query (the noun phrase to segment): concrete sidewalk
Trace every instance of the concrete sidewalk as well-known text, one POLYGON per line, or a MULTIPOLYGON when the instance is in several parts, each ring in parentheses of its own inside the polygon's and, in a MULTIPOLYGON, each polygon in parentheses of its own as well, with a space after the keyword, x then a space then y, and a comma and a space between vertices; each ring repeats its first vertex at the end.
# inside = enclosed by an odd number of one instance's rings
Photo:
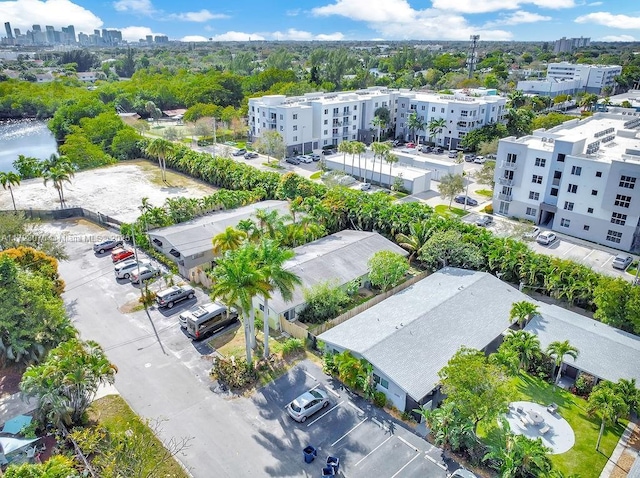
POLYGON ((628 447, 628 442, 630 437, 631 437, 636 426, 633 422, 629 422, 617 445, 603 470, 600 475, 600 478, 609 478, 612 474, 616 467, 618 461, 624 452, 628 447))

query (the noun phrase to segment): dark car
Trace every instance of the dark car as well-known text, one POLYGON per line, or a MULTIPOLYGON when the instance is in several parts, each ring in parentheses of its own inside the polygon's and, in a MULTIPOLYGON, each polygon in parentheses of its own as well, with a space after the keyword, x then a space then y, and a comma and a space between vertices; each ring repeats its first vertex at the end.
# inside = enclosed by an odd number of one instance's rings
POLYGON ((94 243, 93 250, 101 254, 108 250, 111 250, 117 247, 123 247, 123 241, 121 240, 110 239, 103 241, 94 243))
POLYGON ((455 202, 461 204, 465 204, 465 203, 470 206, 476 206, 478 205, 478 201, 470 197, 463 195, 456 195, 454 199, 455 202))
POLYGON ((297 165, 301 164, 300 163, 300 162, 297 158, 291 157, 290 158, 286 158, 285 161, 290 164, 297 165))
POLYGON ((479 226, 484 227, 488 227, 493 222, 493 218, 492 217, 487 215, 483 215, 478 218, 475 223, 479 226))
POLYGON ((321 157, 319 154, 315 153, 308 155, 311 157, 312 161, 316 162, 320 161, 321 157))
POLYGON ((466 154, 464 157, 465 162, 474 162, 475 158, 475 155, 473 154, 466 154))
POLYGON ((188 285, 181 286, 173 286, 167 289, 161 291, 156 294, 156 301, 159 307, 172 308, 176 303, 186 299, 192 299, 195 295, 194 289, 188 285))
POLYGON ((322 150, 322 154, 325 155, 331 155, 335 154, 334 151, 335 150, 329 149, 324 149, 326 150, 322 150))
POLYGON ((244 158, 246 159, 250 159, 257 158, 259 155, 257 153, 253 152, 248 152, 244 154, 244 158))
POLYGON ((430 146, 422 146, 420 149, 421 152, 424 153, 430 153, 432 151, 432 147, 430 146))
POLYGON ((247 153, 246 149, 242 148, 233 153, 233 156, 242 156, 246 153, 247 153))

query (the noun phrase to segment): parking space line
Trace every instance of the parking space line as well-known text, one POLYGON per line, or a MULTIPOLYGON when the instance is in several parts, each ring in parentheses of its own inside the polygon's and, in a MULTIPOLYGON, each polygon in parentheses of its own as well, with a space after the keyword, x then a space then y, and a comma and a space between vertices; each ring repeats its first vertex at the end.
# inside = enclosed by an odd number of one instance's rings
POLYGON ((367 417, 361 421, 361 422, 356 425, 346 433, 337 440, 330 445, 330 446, 334 446, 340 441, 344 438, 361 425, 369 418, 367 417))
POLYGON ((383 423, 379 421, 374 417, 370 419, 381 428, 386 431, 389 431, 389 429, 386 423, 383 423))
POLYGON ((341 402, 334 406, 314 420, 308 424, 307 423, 307 427, 309 427, 325 416, 329 413, 340 406, 345 401, 341 401, 341 402))
POLYGON ((576 245, 572 245, 569 249, 562 254, 564 257, 567 254, 576 247, 578 246, 576 245))
POLYGON ((607 260, 599 267, 604 267, 609 261, 613 259, 613 256, 608 257, 607 260))
POLYGON ((399 436, 397 436, 397 438, 409 447, 416 451, 416 452, 420 452, 418 451, 420 450, 406 440, 399 436))
POLYGON ((334 390, 329 388, 325 388, 328 392, 334 395, 334 396, 339 398, 340 396, 338 392, 334 391, 334 390))
POLYGON ((354 466, 357 466, 368 457, 381 447, 389 440, 394 437, 392 435, 386 438, 381 444, 376 447, 370 452, 355 464, 354 466))
POLYGON ((313 387, 309 390, 313 390, 319 387, 320 385, 320 383, 317 384, 313 387))
POLYGON ((437 466, 445 471, 447 471, 447 467, 444 465, 438 462, 432 457, 430 456, 425 452, 425 459, 429 460, 430 461, 437 466))
POLYGON ((364 411, 358 407, 353 403, 349 401, 348 404, 349 405, 356 410, 362 414, 364 414, 364 411))
POLYGON ((417 458, 421 455, 419 454, 417 454, 408 462, 394 474, 391 478, 394 478, 401 473, 403 469, 404 469, 410 464, 417 458))
POLYGON ((595 250, 591 250, 583 259, 584 260, 588 259, 589 256, 595 252, 595 250))
POLYGON ((317 379, 312 375, 306 371, 304 370, 302 370, 305 375, 306 375, 315 381, 317 381, 317 379))

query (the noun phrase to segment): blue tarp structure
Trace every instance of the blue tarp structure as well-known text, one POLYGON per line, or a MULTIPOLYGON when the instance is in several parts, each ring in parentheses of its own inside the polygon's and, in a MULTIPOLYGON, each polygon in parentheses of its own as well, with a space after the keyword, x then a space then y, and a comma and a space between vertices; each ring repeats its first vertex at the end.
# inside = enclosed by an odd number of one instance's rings
POLYGON ((23 439, 8 437, 0 437, 0 453, 4 453, 4 455, 8 455, 17 451, 21 450, 27 446, 39 440, 38 438, 32 439, 23 439))
POLYGON ((19 415, 11 419, 6 422, 2 430, 3 433, 14 434, 18 434, 23 428, 31 423, 33 417, 26 415, 19 415))

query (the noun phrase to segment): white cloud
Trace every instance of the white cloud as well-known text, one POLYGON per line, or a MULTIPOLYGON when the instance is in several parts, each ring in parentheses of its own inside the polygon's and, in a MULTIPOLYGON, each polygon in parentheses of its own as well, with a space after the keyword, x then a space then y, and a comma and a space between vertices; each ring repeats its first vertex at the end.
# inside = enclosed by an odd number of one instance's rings
POLYGON ((204 42, 208 41, 208 38, 202 36, 196 35, 189 35, 191 36, 186 36, 180 39, 179 41, 184 42, 204 42))
POLYGON ((284 13, 288 16, 297 16, 301 13, 301 9, 297 8, 299 9, 294 9, 288 10, 284 13))
POLYGON ((344 36, 345 35, 340 32, 334 32, 336 33, 326 34, 319 34, 314 37, 315 40, 322 41, 340 41, 344 40, 344 36))
POLYGON ((150 28, 142 26, 131 26, 118 29, 122 32, 122 37, 126 40, 132 42, 136 42, 141 39, 145 39, 147 35, 157 36, 155 35, 165 35, 162 33, 153 32, 150 28))
POLYGON ((90 11, 68 0, 18 0, 14 1, 0 1, 0 17, 6 21, 10 21, 12 28, 19 28, 23 33, 32 29, 32 24, 40 24, 44 29, 44 25, 51 25, 58 30, 62 27, 73 24, 77 33, 82 32, 90 32, 103 27, 103 21, 90 11))
POLYGON ((454 11, 462 13, 484 13, 502 10, 514 10, 519 8, 523 5, 530 4, 540 8, 557 9, 576 7, 575 0, 457 0, 453 1, 449 0, 432 0, 432 4, 433 8, 440 9, 444 11, 454 11))
POLYGON ((640 17, 634 17, 622 14, 616 15, 609 12, 595 12, 575 18, 575 23, 593 23, 602 25, 613 28, 624 29, 640 29, 640 17))
POLYGON ((277 31, 272 33, 265 33, 264 36, 271 39, 278 40, 305 41, 339 41, 344 39, 344 34, 337 32, 326 34, 314 34, 310 32, 293 29, 289 29, 284 32, 277 31))
POLYGON ((113 5, 116 10, 122 12, 126 12, 137 13, 147 15, 153 14, 155 10, 150 0, 117 0, 113 5))
POLYGON ((175 20, 191 22, 206 22, 210 20, 219 19, 223 19, 228 18, 228 15, 211 13, 209 10, 203 9, 198 12, 185 12, 181 13, 171 14, 167 16, 168 19, 175 20))
POLYGON ((266 39, 261 34, 253 33, 249 33, 233 31, 230 31, 225 33, 213 36, 211 39, 214 41, 248 41, 250 40, 261 41, 266 39))
POLYGON ((356 20, 372 22, 401 21, 409 21, 414 10, 410 6, 406 0, 337 0, 334 4, 313 8, 311 13, 317 16, 324 16, 337 15, 342 16, 356 20))
POLYGON ((599 6, 603 4, 603 2, 599 1, 595 1, 597 2, 592 2, 587 4, 587 6, 599 6))
POLYGON ((520 10, 510 14, 501 16, 501 17, 494 21, 488 22, 484 25, 484 28, 491 28, 500 25, 514 25, 539 22, 552 20, 552 17, 540 15, 540 14, 520 10))
POLYGON ((603 37, 599 39, 600 41, 609 42, 633 42, 637 41, 633 36, 629 35, 609 35, 603 37))

